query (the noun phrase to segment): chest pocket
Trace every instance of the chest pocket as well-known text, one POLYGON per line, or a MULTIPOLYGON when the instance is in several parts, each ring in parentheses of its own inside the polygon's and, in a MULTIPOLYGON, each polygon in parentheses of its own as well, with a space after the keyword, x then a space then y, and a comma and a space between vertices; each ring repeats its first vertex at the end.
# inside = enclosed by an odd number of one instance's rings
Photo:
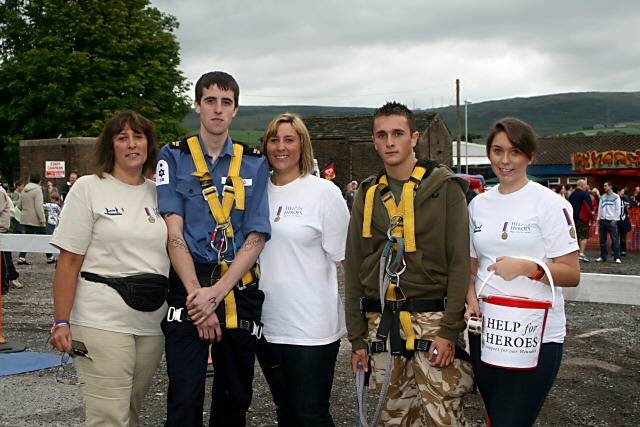
MULTIPOLYGON (((206 202, 202 194, 201 186, 199 180, 191 177, 185 179, 180 179, 179 177, 176 187, 176 191, 182 195, 186 199, 190 199, 194 197, 198 197, 202 199, 204 204, 206 205, 206 202)), ((253 185, 244 187, 245 195, 245 203, 252 197, 253 189, 253 185)), ((219 191, 220 187, 216 186, 219 191)))
POLYGON ((185 198, 199 197, 204 200, 200 184, 197 179, 192 178, 190 179, 179 179, 176 186, 176 191, 181 194, 185 198))

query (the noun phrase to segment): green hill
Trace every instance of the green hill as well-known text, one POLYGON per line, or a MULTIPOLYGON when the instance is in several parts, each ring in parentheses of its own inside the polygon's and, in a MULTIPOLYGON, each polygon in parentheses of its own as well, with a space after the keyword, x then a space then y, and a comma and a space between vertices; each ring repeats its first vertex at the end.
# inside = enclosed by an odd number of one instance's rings
MULTIPOLYGON (((580 131, 584 129, 590 129, 595 125, 601 125, 612 126, 617 123, 634 122, 640 121, 640 92, 586 92, 548 95, 525 98, 516 98, 475 103, 468 106, 468 120, 469 132, 486 136, 491 125, 495 120, 508 115, 518 117, 531 124, 541 136, 547 136, 580 131)), ((455 134, 455 106, 435 110, 440 112, 452 133, 455 134)), ((464 125, 464 110, 461 106, 462 127, 464 125)))
MULTIPOLYGON (((506 116, 516 116, 532 124, 541 136, 548 136, 566 133, 588 132, 597 133, 598 129, 591 130, 594 125, 612 126, 618 123, 640 122, 640 92, 586 92, 559 94, 473 103, 468 106, 469 133, 486 136, 492 123, 499 118, 506 116)), ((239 132, 249 130, 259 131, 264 129, 270 120, 277 114, 288 111, 298 113, 304 117, 364 115, 372 114, 374 108, 356 107, 332 107, 297 105, 286 106, 241 106, 238 116, 234 120, 232 128, 239 132)), ((455 105, 431 110, 440 112, 453 135, 456 134, 455 105)), ((198 129, 199 121, 195 112, 191 112, 184 119, 183 126, 190 131, 198 129)), ((638 127, 631 127, 626 130, 620 129, 611 129, 611 131, 634 132, 638 127)), ((464 108, 460 107, 463 126, 464 126, 464 108)))
MULTIPOLYGON (((264 130, 272 119, 277 115, 286 112, 291 112, 296 113, 304 117, 365 115, 370 114, 375 110, 373 108, 359 107, 332 107, 316 106, 294 105, 286 106, 241 106, 239 111, 232 125, 232 129, 243 130, 264 130)), ((186 130, 193 131, 199 127, 199 116, 193 111, 184 118, 182 125, 186 130)))

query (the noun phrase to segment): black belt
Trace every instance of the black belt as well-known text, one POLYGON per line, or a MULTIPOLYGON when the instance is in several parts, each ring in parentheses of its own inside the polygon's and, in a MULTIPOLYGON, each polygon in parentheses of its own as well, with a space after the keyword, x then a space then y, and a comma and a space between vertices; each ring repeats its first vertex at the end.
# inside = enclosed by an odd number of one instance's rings
MULTIPOLYGON (((263 327, 263 323, 249 320, 239 319, 238 322, 238 329, 246 331, 260 339, 262 336, 263 327)), ((187 311, 186 307, 177 308, 170 305, 167 314, 167 321, 171 322, 175 321, 180 322, 187 320, 191 321, 187 311)), ((225 327, 223 320, 220 324, 221 328, 225 327)))
MULTIPOLYGON (((386 341, 372 341, 368 343, 370 353, 382 353, 387 351, 386 341)), ((428 351, 433 341, 424 339, 415 339, 414 344, 415 351, 428 351)), ((471 357, 464 349, 456 345, 455 348, 455 358, 471 363, 471 357)), ((412 358, 412 352, 404 350, 401 354, 407 358, 412 358)), ((401 340, 402 348, 405 349, 406 340, 401 340)))
MULTIPOLYGON (((446 307, 446 298, 440 299, 419 299, 408 299, 395 301, 387 300, 385 302, 385 307, 393 312, 398 311, 421 312, 435 312, 444 311, 446 307)), ((360 299, 360 309, 364 315, 368 312, 377 313, 381 312, 380 300, 376 299, 363 298, 360 299)))
MULTIPOLYGON (((401 299, 399 300, 385 300, 385 306, 377 329, 376 337, 384 342, 389 338, 392 354, 407 354, 406 348, 400 335, 401 322, 400 321, 400 311, 415 312, 435 312, 444 311, 446 304, 446 299, 401 299)), ((381 312, 380 301, 375 299, 361 298, 360 303, 363 314, 367 312, 381 312)))

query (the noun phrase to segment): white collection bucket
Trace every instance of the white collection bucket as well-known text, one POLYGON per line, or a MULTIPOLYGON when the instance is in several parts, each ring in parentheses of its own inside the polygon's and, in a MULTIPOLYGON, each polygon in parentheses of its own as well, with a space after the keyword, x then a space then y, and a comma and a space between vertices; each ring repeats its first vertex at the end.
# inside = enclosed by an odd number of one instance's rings
POLYGON ((482 313, 481 358, 482 362, 495 367, 514 370, 532 370, 537 368, 548 310, 554 306, 555 294, 553 279, 546 264, 535 259, 524 257, 517 258, 535 262, 543 268, 550 284, 551 292, 551 300, 541 301, 522 297, 494 295, 482 296, 482 291, 495 272, 490 273, 483 281, 477 295, 480 301, 482 313))

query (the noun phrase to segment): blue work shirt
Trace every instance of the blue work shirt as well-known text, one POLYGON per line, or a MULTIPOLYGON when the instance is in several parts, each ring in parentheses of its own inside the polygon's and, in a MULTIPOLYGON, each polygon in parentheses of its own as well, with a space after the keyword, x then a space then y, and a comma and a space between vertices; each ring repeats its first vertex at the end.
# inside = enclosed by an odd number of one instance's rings
MULTIPOLYGON (((218 263, 218 254, 211 246, 211 237, 216 225, 208 204, 203 195, 199 178, 192 175, 196 168, 185 139, 178 148, 169 144, 161 149, 156 172, 156 181, 159 211, 161 215, 172 213, 180 215, 183 219, 183 234, 195 263, 218 263)), ((240 174, 245 183, 245 211, 239 211, 234 207, 231 214, 231 221, 234 231, 236 249, 240 248, 248 234, 255 232, 264 234, 267 241, 270 236, 269 208, 267 196, 267 185, 269 177, 269 169, 267 160, 264 156, 252 154, 249 149, 245 149, 240 174)), ((228 137, 217 160, 213 162, 200 137, 199 139, 208 167, 219 195, 223 195, 223 178, 227 177, 231 159, 233 155, 233 141, 228 137)))

